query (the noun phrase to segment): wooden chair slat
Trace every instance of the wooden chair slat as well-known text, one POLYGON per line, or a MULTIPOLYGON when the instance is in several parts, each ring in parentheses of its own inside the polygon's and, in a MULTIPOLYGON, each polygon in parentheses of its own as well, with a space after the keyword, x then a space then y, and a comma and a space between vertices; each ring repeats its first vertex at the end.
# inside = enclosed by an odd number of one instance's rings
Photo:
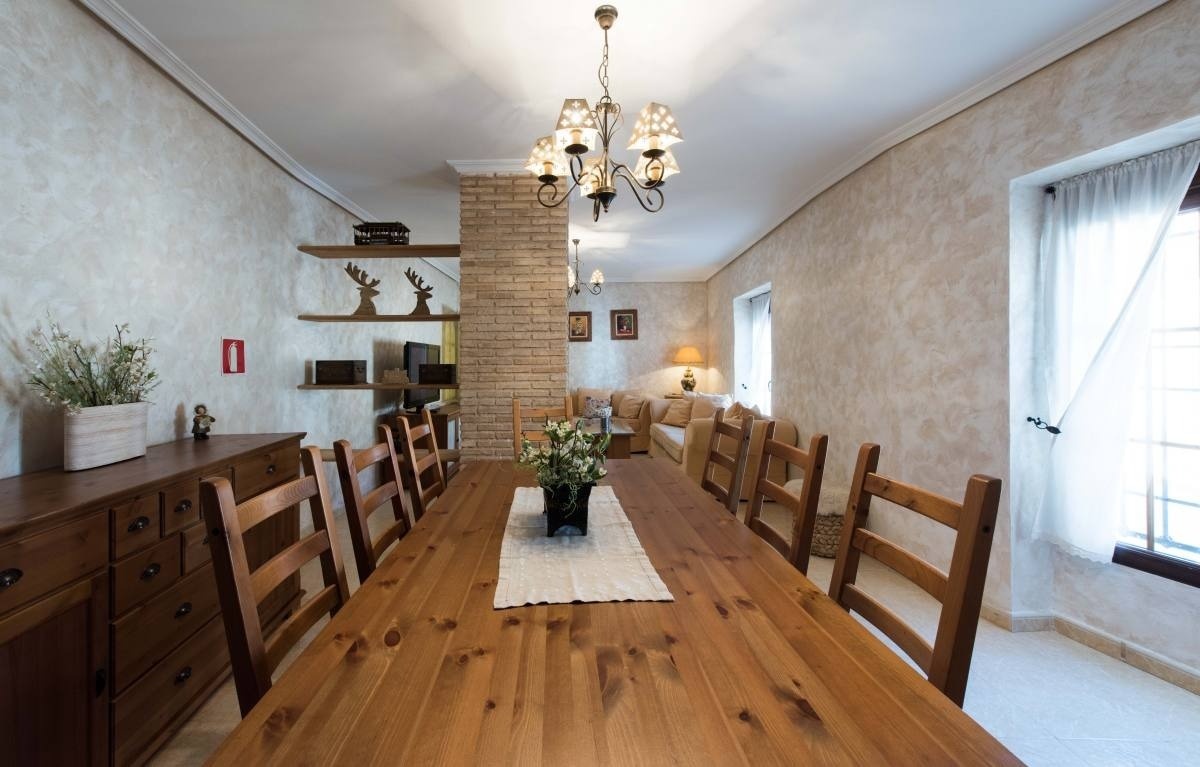
POLYGON ((844 607, 857 612, 886 633, 926 671, 929 681, 957 705, 962 706, 967 683, 1002 484, 1000 480, 976 474, 969 479, 962 504, 916 487, 878 474, 879 445, 865 444, 860 447, 828 595, 844 607), (895 615, 855 587, 860 556, 865 553, 904 576, 942 603, 936 637, 927 658, 921 645, 911 639, 916 634, 895 615), (872 498, 876 495, 956 529, 949 573, 944 573, 919 557, 866 528, 872 498))
POLYGON ((843 594, 843 601, 845 606, 861 615, 886 635, 916 663, 926 674, 931 666, 933 648, 897 615, 853 584, 848 584, 843 594))
POLYGON ((240 709, 244 717, 271 687, 271 673, 285 653, 322 614, 335 614, 349 597, 319 448, 308 446, 300 452, 305 481, 294 481, 237 505, 230 483, 223 478, 204 478, 200 483, 201 505, 210 540, 214 572, 240 709), (318 550, 325 587, 314 599, 302 604, 266 645, 258 612, 259 593, 269 593, 268 585, 280 583, 318 550), (250 568, 243 539, 243 519, 254 524, 307 500, 315 532, 252 572, 250 568))
POLYGON ((368 467, 374 464, 382 461, 389 456, 390 452, 388 445, 381 443, 372 446, 354 451, 353 456, 354 466, 357 472, 361 472, 368 467))
POLYGON ((513 415, 513 450, 514 460, 520 457, 522 438, 532 442, 542 442, 548 439, 542 432, 547 421, 552 420, 565 420, 569 421, 574 419, 573 404, 572 398, 568 395, 563 398, 563 406, 533 408, 523 407, 519 398, 513 397, 512 401, 513 415), (526 421, 537 421, 536 427, 526 428, 526 421))
POLYGON ((868 530, 861 528, 854 532, 853 545, 860 550, 909 580, 940 602, 944 601, 947 582, 947 574, 903 548, 868 530))
POLYGON ((777 503, 793 511, 800 505, 799 498, 786 490, 784 487, 768 479, 764 478, 759 480, 755 489, 759 493, 777 503))
POLYGON ((733 458, 721 453, 713 453, 710 458, 710 462, 720 466, 731 472, 737 471, 737 461, 733 458))
POLYGON ((236 507, 240 529, 244 532, 256 526, 260 523, 274 516, 284 509, 288 508, 312 496, 316 491, 316 484, 312 477, 302 476, 253 498, 236 507))
POLYGON ((701 474, 701 487, 715 496, 729 512, 736 515, 738 503, 740 499, 742 478, 745 468, 753 420, 752 416, 747 415, 737 425, 724 421, 725 408, 719 408, 714 415, 714 423, 701 474), (722 435, 736 441, 735 456, 731 458, 718 451, 722 435), (723 467, 728 472, 728 487, 722 486, 716 479, 713 465, 723 467))
POLYGON ((947 498, 902 482, 870 472, 865 478, 864 490, 872 495, 917 512, 953 529, 958 529, 961 505, 947 498))
POLYGON ((786 559, 790 556, 791 545, 790 541, 764 522, 760 517, 751 521, 748 526, 754 532, 777 551, 786 559))
POLYGON ((383 483, 369 491, 362 499, 363 506, 369 517, 385 503, 400 494, 401 489, 396 482, 389 481, 383 483))
POLYGON ((313 533, 288 546, 257 568, 251 575, 251 585, 253 593, 257 599, 265 598, 271 591, 309 561, 328 550, 330 544, 328 536, 321 533, 313 533))
POLYGON ((332 611, 338 606, 338 597, 336 585, 325 586, 278 627, 266 646, 267 665, 272 672, 276 669, 292 648, 323 615, 332 611))
POLYGON ((763 456, 759 464, 758 473, 746 512, 745 524, 778 549, 779 540, 787 540, 787 550, 784 555, 790 563, 803 573, 807 574, 823 476, 823 470, 829 437, 823 434, 814 435, 810 440, 809 450, 805 451, 774 439, 775 422, 768 422, 763 443, 763 456), (763 503, 769 498, 791 512, 792 522, 789 539, 784 539, 779 533, 763 523, 760 518, 763 503), (803 475, 801 491, 797 494, 767 478, 773 461, 784 461, 785 476, 788 465, 800 468, 803 475))
POLYGON ((371 542, 373 555, 378 562, 381 558, 383 553, 394 543, 402 539, 408 532, 411 528, 407 520, 400 520, 393 523, 371 542))

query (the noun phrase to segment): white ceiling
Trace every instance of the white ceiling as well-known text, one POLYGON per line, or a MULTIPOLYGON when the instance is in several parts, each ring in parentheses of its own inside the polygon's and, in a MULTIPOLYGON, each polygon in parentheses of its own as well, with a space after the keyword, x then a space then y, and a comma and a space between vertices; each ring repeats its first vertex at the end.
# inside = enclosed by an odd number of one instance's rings
MULTIPOLYGON (((826 0, 625 0, 611 35, 611 92, 631 116, 651 99, 671 105, 686 139, 675 152, 683 172, 668 183, 666 208, 655 216, 643 212, 624 189, 598 225, 591 222, 590 205, 573 205, 571 220, 587 269, 600 265, 610 280, 694 280, 708 277, 818 192, 887 146, 1161 2, 1157 0, 947 0, 830 2, 826 0)), ((563 97, 598 97, 596 74, 602 37, 592 17, 597 0, 255 0, 119 0, 121 7, 304 168, 380 220, 402 219, 413 231, 413 242, 457 242, 457 179, 447 160, 525 158, 533 138, 550 132, 563 97)), ((619 137, 621 158, 631 124, 629 119, 619 137)))

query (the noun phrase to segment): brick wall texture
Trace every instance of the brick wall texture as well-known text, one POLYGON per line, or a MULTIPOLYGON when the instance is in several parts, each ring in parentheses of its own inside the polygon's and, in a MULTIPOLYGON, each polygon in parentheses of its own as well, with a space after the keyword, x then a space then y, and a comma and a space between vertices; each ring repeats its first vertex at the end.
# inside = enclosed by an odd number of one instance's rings
POLYGON ((512 397, 519 397, 525 407, 541 407, 561 404, 567 385, 566 295, 567 233, 567 207, 544 209, 536 200, 537 180, 527 175, 482 174, 460 176, 461 309, 459 367, 463 456, 467 459, 512 457, 512 397))

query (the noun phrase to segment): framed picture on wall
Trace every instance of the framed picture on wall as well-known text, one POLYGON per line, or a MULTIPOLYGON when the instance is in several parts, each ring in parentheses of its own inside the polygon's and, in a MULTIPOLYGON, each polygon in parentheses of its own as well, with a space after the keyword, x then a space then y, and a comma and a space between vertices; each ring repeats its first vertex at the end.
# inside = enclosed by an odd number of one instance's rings
POLYGON ((590 342, 592 339, 592 324, 590 311, 581 311, 579 312, 569 312, 568 333, 568 340, 572 342, 590 342))
POLYGON ((636 309, 617 309, 610 311, 611 339, 616 340, 636 340, 638 336, 638 314, 636 309))

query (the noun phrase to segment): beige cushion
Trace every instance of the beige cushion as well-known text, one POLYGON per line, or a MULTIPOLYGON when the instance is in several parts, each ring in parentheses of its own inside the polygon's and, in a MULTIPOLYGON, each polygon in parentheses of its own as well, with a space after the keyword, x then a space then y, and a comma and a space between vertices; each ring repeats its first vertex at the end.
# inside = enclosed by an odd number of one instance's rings
POLYGON ((650 435, 655 444, 662 449, 677 463, 682 462, 685 436, 685 429, 681 427, 670 426, 662 423, 653 423, 650 428, 650 435))
POLYGON ((744 406, 739 402, 735 402, 728 406, 723 416, 725 421, 734 420, 740 420, 744 415, 744 406))
POLYGON ((581 387, 576 390, 574 407, 576 414, 582 413, 588 397, 596 399, 612 399, 613 392, 609 389, 581 387))
POLYGON ((711 418, 715 415, 716 409, 725 408, 732 404, 732 398, 723 394, 711 394, 699 392, 683 392, 683 398, 692 401, 693 405, 690 416, 692 420, 698 419, 711 418))
POLYGON ((595 418, 600 416, 598 410, 605 408, 611 408, 611 402, 609 398, 605 397, 585 396, 583 406, 579 413, 580 417, 587 418, 595 418))
POLYGON ((639 415, 645 398, 635 394, 625 394, 617 404, 616 416, 622 418, 631 418, 636 419, 639 415))
POLYGON ((682 398, 677 400, 672 400, 661 422, 661 423, 669 426, 682 427, 686 427, 691 418, 691 413, 693 405, 692 400, 682 398))

